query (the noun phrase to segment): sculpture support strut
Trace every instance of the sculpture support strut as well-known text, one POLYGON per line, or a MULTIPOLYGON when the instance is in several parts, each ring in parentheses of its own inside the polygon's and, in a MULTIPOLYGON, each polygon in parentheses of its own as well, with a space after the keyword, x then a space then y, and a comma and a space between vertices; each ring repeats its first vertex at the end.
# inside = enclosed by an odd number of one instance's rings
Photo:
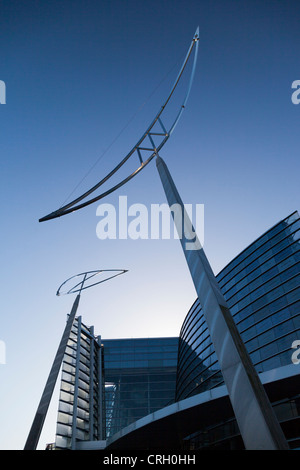
POLYGON ((174 204, 181 206, 183 217, 176 217, 172 211, 177 230, 180 235, 181 242, 184 253, 203 312, 220 366, 224 381, 227 387, 233 409, 246 450, 288 450, 289 447, 262 384, 254 367, 243 342, 202 247, 196 235, 195 249, 190 250, 185 247, 191 245, 191 240, 195 239, 195 232, 165 162, 158 156, 156 162, 160 178, 170 207, 174 204))
POLYGON ((67 321, 64 332, 61 339, 53 364, 49 375, 32 425, 25 445, 24 450, 36 450, 40 436, 44 423, 50 403, 57 379, 63 359, 69 337, 78 307, 80 298, 80 294, 78 294, 75 299, 72 309, 67 321))

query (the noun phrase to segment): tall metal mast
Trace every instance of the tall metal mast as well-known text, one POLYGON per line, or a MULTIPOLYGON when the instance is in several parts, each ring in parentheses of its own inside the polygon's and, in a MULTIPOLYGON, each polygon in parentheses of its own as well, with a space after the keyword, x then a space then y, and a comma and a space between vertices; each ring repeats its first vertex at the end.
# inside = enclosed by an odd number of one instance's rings
POLYGON ((157 157, 156 163, 158 172, 170 207, 176 204, 181 208, 181 213, 177 217, 172 213, 177 230, 179 234, 182 247, 208 328, 224 380, 227 387, 232 406, 246 449, 259 450, 276 450, 289 448, 283 433, 261 382, 249 356, 238 330, 203 249, 193 227, 167 166, 161 157, 157 157))

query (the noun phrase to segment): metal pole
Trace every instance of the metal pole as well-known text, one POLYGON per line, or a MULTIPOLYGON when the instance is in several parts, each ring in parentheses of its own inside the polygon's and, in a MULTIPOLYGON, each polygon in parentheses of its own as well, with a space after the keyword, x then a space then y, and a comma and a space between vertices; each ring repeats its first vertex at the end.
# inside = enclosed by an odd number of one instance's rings
POLYGON ((235 415, 246 450, 287 450, 289 447, 261 382, 248 354, 213 272, 194 230, 165 162, 158 156, 156 162, 157 167, 170 209, 180 208, 181 215, 172 213, 181 242, 183 250, 212 340, 235 415), (195 241, 191 247, 191 239, 195 241))
POLYGON ((60 369, 71 330, 80 299, 80 294, 78 294, 75 300, 64 331, 48 378, 32 425, 25 445, 24 450, 35 450, 37 446, 52 396, 60 369))

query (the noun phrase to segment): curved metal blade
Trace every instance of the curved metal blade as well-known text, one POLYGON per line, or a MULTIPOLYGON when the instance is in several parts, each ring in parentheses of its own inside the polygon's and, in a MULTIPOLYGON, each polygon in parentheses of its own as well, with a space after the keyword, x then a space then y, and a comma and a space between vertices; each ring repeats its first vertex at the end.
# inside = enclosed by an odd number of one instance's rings
POLYGON ((187 102, 191 88, 194 76, 196 65, 198 52, 199 30, 199 26, 195 33, 183 63, 172 88, 166 100, 157 114, 147 129, 137 143, 125 157, 120 161, 116 167, 112 170, 102 179, 90 189, 69 203, 61 207, 57 210, 38 220, 41 222, 56 218, 78 210, 91 204, 103 198, 128 182, 142 170, 143 170, 158 153, 168 140, 180 118, 187 102), (195 51, 193 65, 187 91, 183 102, 169 130, 166 130, 160 118, 163 112, 166 108, 176 88, 185 69, 194 48, 195 46, 195 51), (138 154, 141 164, 137 169, 111 188, 99 195, 80 204, 79 203, 85 199, 113 176, 130 158, 135 152, 138 154), (142 161, 140 150, 146 150, 151 151, 151 155, 144 161, 142 161), (153 140, 152 135, 158 135, 164 138, 156 148, 153 140), (161 133, 150 132, 157 123, 161 126, 161 133), (149 138, 152 147, 141 147, 146 138, 149 138))
POLYGON ((101 269, 103 270, 88 271, 83 273, 77 274, 69 278, 61 284, 56 293, 57 297, 58 296, 74 293, 82 293, 80 292, 96 285, 103 283, 120 275, 128 272, 128 270, 120 269, 101 269), (87 281, 104 272, 115 273, 110 275, 110 276, 100 280, 96 281, 91 284, 85 285, 87 281), (63 292, 61 289, 73 279, 82 277, 82 279, 70 288, 63 292))

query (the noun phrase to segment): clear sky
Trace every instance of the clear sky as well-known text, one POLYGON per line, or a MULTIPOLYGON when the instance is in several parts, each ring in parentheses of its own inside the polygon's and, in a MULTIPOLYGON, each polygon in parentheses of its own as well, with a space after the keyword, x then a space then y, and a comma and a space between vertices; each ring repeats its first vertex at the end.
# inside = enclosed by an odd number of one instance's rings
MULTIPOLYGON (((75 296, 56 297, 56 290, 63 281, 78 273, 95 269, 124 268, 128 273, 83 293, 79 309, 86 324, 95 326, 95 332, 105 338, 132 337, 177 336, 185 316, 196 296, 178 240, 99 240, 96 235, 98 203, 78 212, 49 222, 39 223, 38 219, 61 206, 75 188, 76 195, 92 186, 131 149, 159 109, 176 77, 177 71, 198 25, 200 29, 199 55, 195 79, 187 107, 176 130, 161 152, 185 203, 205 205, 205 251, 216 274, 235 256, 257 237, 280 220, 299 208, 299 140, 300 106, 292 103, 292 81, 300 79, 300 3, 296 1, 260 0, 109 0, 39 1, 10 0, 0 2, 1 79, 6 85, 6 105, 0 105, 1 205, 1 254, 2 262, 0 339, 6 345, 6 364, 0 364, 0 449, 22 449, 24 445, 73 300, 75 296)), ((154 161, 139 176, 104 201, 117 206, 119 195, 127 195, 129 204, 161 204, 166 202, 154 161)), ((39 444, 41 449, 54 440, 57 399, 56 394, 39 444)))

